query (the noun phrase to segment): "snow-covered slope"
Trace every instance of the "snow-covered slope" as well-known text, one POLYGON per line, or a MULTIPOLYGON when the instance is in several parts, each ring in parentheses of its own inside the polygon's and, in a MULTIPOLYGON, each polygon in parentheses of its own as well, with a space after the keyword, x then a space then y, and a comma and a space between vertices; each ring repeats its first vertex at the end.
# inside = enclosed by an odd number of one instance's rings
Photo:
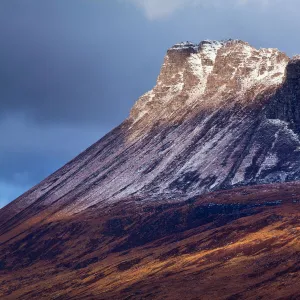
POLYGON ((243 41, 230 40, 221 42, 213 41, 203 41, 198 45, 187 42, 175 45, 168 50, 155 87, 140 98, 134 106, 128 119, 115 129, 68 164, 12 203, 0 211, 0 223, 10 226, 25 216, 50 209, 57 214, 73 214, 89 207, 105 206, 115 202, 130 198, 139 201, 153 201, 157 200, 176 201, 186 199, 209 191, 251 184, 289 181, 299 179, 300 175, 299 105, 300 101, 300 61, 297 57, 291 60, 284 54, 276 49, 256 49, 243 41))

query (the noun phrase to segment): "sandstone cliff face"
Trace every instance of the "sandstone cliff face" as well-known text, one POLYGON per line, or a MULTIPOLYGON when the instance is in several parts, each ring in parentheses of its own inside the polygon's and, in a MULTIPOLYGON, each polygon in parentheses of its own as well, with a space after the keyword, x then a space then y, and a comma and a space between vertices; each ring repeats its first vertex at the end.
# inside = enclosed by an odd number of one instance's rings
MULTIPOLYGON (((131 119, 142 127, 151 128, 155 122, 169 122, 180 119, 196 106, 197 111, 209 108, 218 108, 222 106, 228 107, 233 100, 247 106, 255 101, 257 95, 277 86, 283 82, 284 75, 289 59, 286 55, 276 49, 264 49, 256 50, 247 43, 240 41, 230 40, 221 42, 211 41, 200 42, 199 46, 188 43, 179 44, 170 49, 167 54, 155 87, 138 101, 131 111, 131 119)), ((137 136, 139 126, 135 126, 133 135, 137 136)))
POLYGON ((297 57, 291 60, 287 56, 276 49, 255 49, 245 42, 229 40, 220 42, 212 41, 205 41, 197 45, 186 43, 177 44, 168 51, 155 87, 140 98, 134 106, 129 117, 126 121, 68 164, 5 208, 0 211, 0 222, 15 222, 14 215, 21 217, 50 207, 53 212, 72 214, 93 206, 102 206, 129 198, 141 201, 159 200, 172 201, 184 200, 206 192, 246 185, 296 180, 300 178, 299 101, 299 75, 300 61, 297 57))

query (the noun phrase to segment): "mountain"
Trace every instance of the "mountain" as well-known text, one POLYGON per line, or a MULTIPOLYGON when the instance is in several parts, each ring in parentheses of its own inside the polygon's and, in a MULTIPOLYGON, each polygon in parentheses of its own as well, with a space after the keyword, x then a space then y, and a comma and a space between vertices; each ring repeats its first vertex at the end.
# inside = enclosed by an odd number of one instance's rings
POLYGON ((300 57, 289 58, 277 49, 256 49, 245 42, 237 40, 204 41, 197 45, 189 42, 177 44, 168 50, 155 87, 136 102, 128 118, 123 123, 62 168, 10 204, 0 210, 0 295, 2 299, 107 299, 221 299, 274 299, 300 299, 300 288, 296 286, 300 276, 299 213, 300 209, 300 132, 300 57))

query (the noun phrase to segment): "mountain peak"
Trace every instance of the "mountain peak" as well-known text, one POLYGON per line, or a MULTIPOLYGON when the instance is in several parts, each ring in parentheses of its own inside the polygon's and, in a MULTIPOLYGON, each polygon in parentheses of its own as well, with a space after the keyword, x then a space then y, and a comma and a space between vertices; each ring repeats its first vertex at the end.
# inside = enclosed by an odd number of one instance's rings
POLYGON ((96 206, 103 206, 126 199, 137 199, 178 201, 211 191, 245 185, 288 181, 300 178, 300 140, 298 134, 300 122, 300 107, 297 94, 300 89, 298 58, 291 60, 283 53, 276 49, 257 49, 242 41, 231 40, 218 42, 205 40, 197 45, 189 42, 178 44, 167 52, 155 87, 139 99, 134 106, 128 119, 102 139, 68 164, 2 211, 2 216, 7 218, 33 205, 57 208, 62 205, 65 214, 72 214, 96 206), (44 199, 40 205, 39 198, 44 199))
MULTIPOLYGON (((205 40, 197 44, 190 42, 184 42, 176 44, 167 51, 156 85, 152 90, 141 97, 132 109, 130 117, 134 124, 140 124, 144 131, 150 124, 175 121, 179 119, 192 109, 206 109, 211 106, 220 107, 232 98, 247 105, 260 95, 279 85, 284 81, 287 65, 289 61, 288 56, 276 49, 256 49, 247 42, 229 39, 230 40, 217 41, 205 40), (247 101, 248 96, 252 99, 247 101)), ((135 130, 134 136, 138 136, 139 130, 135 130)))
POLYGON ((171 47, 168 51, 175 51, 190 50, 193 52, 199 52, 204 48, 219 48, 226 45, 233 44, 242 44, 249 45, 249 44, 241 40, 233 39, 228 39, 217 41, 219 40, 212 40, 206 39, 208 40, 204 40, 197 44, 190 41, 182 42, 176 44, 171 47))

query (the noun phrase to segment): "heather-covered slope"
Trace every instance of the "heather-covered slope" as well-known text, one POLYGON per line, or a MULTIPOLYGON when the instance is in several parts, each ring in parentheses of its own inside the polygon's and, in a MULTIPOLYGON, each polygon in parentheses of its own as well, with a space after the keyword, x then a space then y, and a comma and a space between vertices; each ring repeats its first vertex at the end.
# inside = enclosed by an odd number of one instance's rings
POLYGON ((174 204, 126 201, 105 207, 95 207, 72 217, 60 215, 60 219, 46 218, 32 228, 29 223, 22 225, 22 234, 16 234, 13 229, 0 236, 0 299, 9 299, 145 299, 299 299, 300 295, 299 281, 300 275, 300 185, 294 183, 248 187, 229 191, 215 192, 189 201, 174 204))

